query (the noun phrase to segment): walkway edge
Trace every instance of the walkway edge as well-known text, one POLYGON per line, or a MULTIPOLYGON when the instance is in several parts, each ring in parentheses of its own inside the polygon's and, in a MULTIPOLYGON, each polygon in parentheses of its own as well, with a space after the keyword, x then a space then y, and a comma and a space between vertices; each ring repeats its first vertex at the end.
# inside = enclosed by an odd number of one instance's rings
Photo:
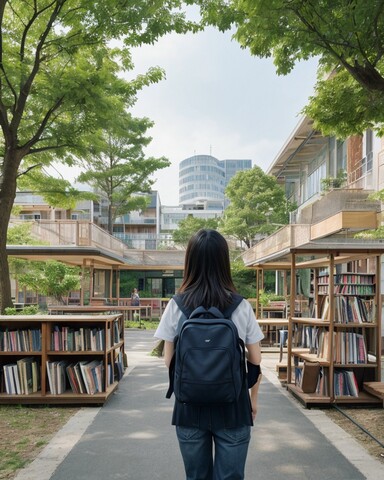
MULTIPOLYGON (((54 436, 49 442, 47 446, 42 450, 34 460, 19 471, 14 480, 49 480, 56 469, 78 442, 88 427, 92 422, 102 407, 83 407, 72 417, 68 421, 54 436)), ((135 365, 126 368, 124 376, 129 375, 135 367, 135 365)))
POLYGON ((102 407, 83 407, 59 430, 35 459, 17 474, 14 480, 49 480, 56 469, 80 439, 90 424, 91 424, 102 407))
POLYGON ((280 382, 274 373, 267 369, 263 369, 263 376, 280 390, 294 406, 300 410, 315 426, 335 447, 338 451, 366 477, 366 480, 377 480, 382 475, 383 469, 383 464, 372 456, 349 434, 330 419, 323 411, 316 409, 306 409, 296 400, 292 396, 287 390, 282 387, 280 382))

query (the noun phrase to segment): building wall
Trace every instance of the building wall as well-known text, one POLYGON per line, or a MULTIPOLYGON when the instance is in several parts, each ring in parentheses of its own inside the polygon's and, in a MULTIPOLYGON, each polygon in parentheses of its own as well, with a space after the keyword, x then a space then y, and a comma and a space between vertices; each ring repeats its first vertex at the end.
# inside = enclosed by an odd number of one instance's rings
POLYGON ((231 159, 221 161, 210 155, 195 155, 180 162, 179 171, 179 204, 184 206, 189 205, 200 205, 205 209, 225 209, 225 188, 229 181, 238 171, 249 169, 253 166, 251 160, 231 159))

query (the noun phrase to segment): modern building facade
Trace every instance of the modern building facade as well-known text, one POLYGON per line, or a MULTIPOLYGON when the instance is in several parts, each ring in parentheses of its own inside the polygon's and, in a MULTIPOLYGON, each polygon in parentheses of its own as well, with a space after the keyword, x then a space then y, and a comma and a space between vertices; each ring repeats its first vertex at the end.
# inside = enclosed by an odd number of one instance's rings
POLYGON ((182 161, 179 166, 179 204, 184 207, 192 205, 202 210, 224 210, 225 206, 225 188, 230 180, 238 171, 252 168, 252 160, 223 160, 221 161, 210 155, 195 155, 182 161))
MULTIPOLYGON (((282 269, 284 254, 294 250, 297 258, 305 258, 309 263, 314 257, 316 247, 323 252, 338 247, 340 252, 345 252, 349 248, 356 255, 344 266, 340 257, 335 266, 335 272, 373 273, 378 268, 370 252, 382 246, 382 240, 369 240, 356 238, 357 233, 376 228, 383 224, 383 207, 380 201, 372 199, 371 194, 384 188, 384 142, 369 129, 361 135, 353 136, 341 141, 331 136, 324 136, 313 128, 313 123, 309 117, 303 117, 287 140, 266 173, 273 174, 285 189, 287 198, 297 203, 297 210, 291 214, 290 224, 261 241, 243 255, 245 264, 254 268, 268 264, 270 268, 276 262, 276 270, 282 269), (310 256, 309 249, 313 250, 310 256)), ((300 292, 307 298, 312 284, 309 275, 307 279, 300 277, 300 292)), ((377 284, 382 297, 384 291, 384 282, 382 274, 377 284)), ((384 314, 381 319, 381 332, 384 332, 384 314)), ((384 271, 383 254, 379 270, 384 271)), ((381 347, 384 351, 384 339, 382 335, 381 347)))

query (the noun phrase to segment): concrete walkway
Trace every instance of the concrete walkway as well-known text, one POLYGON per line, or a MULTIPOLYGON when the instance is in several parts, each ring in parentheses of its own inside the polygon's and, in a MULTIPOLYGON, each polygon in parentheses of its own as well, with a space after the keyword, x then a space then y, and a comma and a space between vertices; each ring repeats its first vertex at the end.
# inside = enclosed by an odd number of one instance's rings
MULTIPOLYGON (((81 409, 55 437, 32 464, 17 475, 16 480, 112 480, 116 479, 139 480, 182 480, 185 476, 174 430, 170 423, 173 401, 165 399, 165 392, 168 384, 167 371, 162 361, 148 355, 155 343, 153 332, 139 331, 127 331, 126 339, 129 367, 116 392, 102 408, 89 407, 81 409)), ((379 480, 383 472, 383 464, 369 456, 354 439, 337 426, 320 409, 306 410, 281 387, 274 369, 276 355, 264 353, 263 360, 264 379, 261 386, 259 410, 248 455, 246 479, 299 480, 379 480)))

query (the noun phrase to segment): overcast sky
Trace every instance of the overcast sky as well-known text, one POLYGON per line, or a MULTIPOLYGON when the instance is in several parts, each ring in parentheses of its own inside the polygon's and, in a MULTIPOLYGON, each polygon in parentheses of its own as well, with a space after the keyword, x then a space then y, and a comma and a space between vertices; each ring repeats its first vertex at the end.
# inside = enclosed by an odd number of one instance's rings
POLYGON ((271 163, 299 120, 301 110, 312 93, 316 78, 316 61, 311 61, 299 64, 289 76, 276 75, 272 59, 259 59, 250 55, 248 51, 242 50, 236 42, 231 40, 231 33, 223 34, 213 29, 198 34, 181 36, 173 34, 163 38, 153 46, 145 46, 134 51, 133 59, 138 73, 143 73, 148 67, 158 65, 166 70, 166 79, 141 91, 133 111, 134 115, 148 117, 156 123, 150 134, 154 138, 145 152, 149 155, 168 157, 172 165, 166 169, 157 172, 154 188, 159 191, 162 205, 178 205, 178 168, 180 161, 195 154, 210 154, 219 159, 250 159, 265 170, 271 163))

